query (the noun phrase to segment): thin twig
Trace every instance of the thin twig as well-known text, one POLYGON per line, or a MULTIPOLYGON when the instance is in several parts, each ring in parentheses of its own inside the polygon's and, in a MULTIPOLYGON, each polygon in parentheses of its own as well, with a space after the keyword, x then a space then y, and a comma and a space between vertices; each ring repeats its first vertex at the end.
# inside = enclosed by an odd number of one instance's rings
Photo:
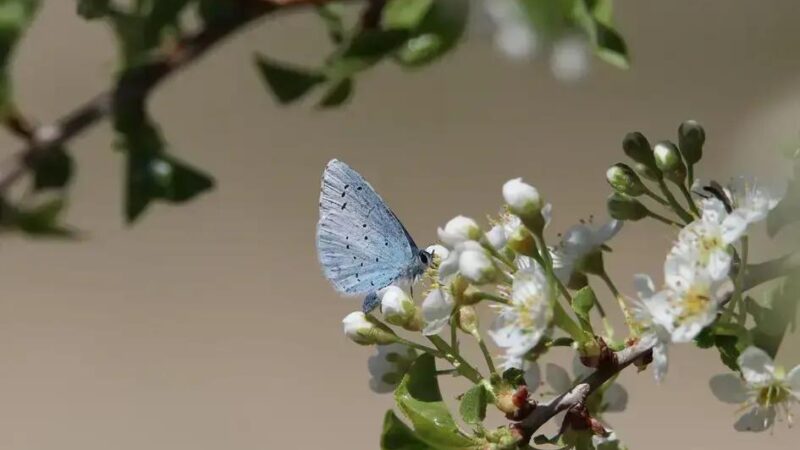
POLYGON ((210 24, 200 31, 180 38, 176 46, 150 63, 124 73, 113 86, 81 104, 52 124, 35 127, 32 131, 17 127, 15 123, 6 123, 11 129, 19 131, 18 135, 32 134, 26 146, 0 164, 0 195, 27 173, 35 168, 42 155, 52 149, 63 145, 71 139, 93 127, 123 105, 143 101, 163 81, 178 70, 196 61, 210 49, 238 30, 260 18, 273 13, 299 7, 323 4, 331 0, 239 0, 238 12, 210 24))

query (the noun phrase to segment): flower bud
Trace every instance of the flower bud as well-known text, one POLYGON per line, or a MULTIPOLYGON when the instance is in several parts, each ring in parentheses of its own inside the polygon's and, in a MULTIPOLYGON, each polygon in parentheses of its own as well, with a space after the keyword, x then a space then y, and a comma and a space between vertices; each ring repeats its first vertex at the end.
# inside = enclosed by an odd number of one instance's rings
POLYGON ((663 178, 663 174, 658 169, 654 167, 652 168, 641 163, 636 162, 633 166, 634 171, 641 176, 649 180, 657 182, 663 178))
POLYGON ((609 168, 606 173, 607 181, 615 191, 624 194, 635 197, 642 195, 646 192, 646 188, 637 174, 628 165, 621 163, 617 163, 609 168))
POLYGON ((705 141, 705 132, 702 126, 694 120, 687 120, 680 125, 678 130, 679 142, 679 147, 684 159, 689 166, 693 165, 700 161, 702 157, 703 146, 705 141))
POLYGON ((348 314, 342 321, 345 335, 354 342, 361 345, 384 345, 396 342, 396 337, 392 331, 370 317, 366 316, 363 312, 359 311, 348 314))
POLYGON ((477 335, 478 331, 478 316, 476 310, 471 306, 462 306, 459 308, 458 319, 458 327, 466 333, 473 335, 477 335))
POLYGON ((671 180, 677 183, 682 183, 686 175, 686 167, 682 159, 678 148, 671 141, 664 141, 657 143, 654 149, 654 154, 657 167, 671 180))
POLYGON ((538 219, 541 220, 541 212, 543 205, 542 199, 537 189, 526 183, 520 178, 508 180, 503 186, 502 191, 504 200, 508 205, 511 212, 525 221, 538 219))
POLYGON ((412 299, 400 288, 396 286, 389 286, 384 291, 381 300, 381 312, 388 323, 399 326, 411 331, 419 331, 421 328, 421 319, 417 308, 412 299))
POLYGON ((607 208, 611 217, 615 219, 622 220, 637 221, 649 216, 649 210, 640 202, 634 198, 625 195, 623 194, 615 193, 608 197, 607 204, 607 208))
POLYGON ((491 258, 481 246, 476 242, 471 241, 465 243, 465 247, 461 252, 459 256, 459 272, 470 281, 477 284, 482 284, 493 280, 497 273, 497 269, 491 258))
POLYGON ((503 225, 494 225, 486 234, 487 240, 492 247, 498 250, 502 249, 506 245, 507 241, 507 237, 503 225))
POLYGON ((463 216, 457 216, 449 221, 445 226, 444 229, 440 228, 438 230, 439 239, 446 245, 452 248, 458 244, 470 240, 479 240, 482 234, 479 226, 473 219, 463 216))
POLYGON ((626 155, 633 160, 649 167, 656 168, 652 149, 648 140, 641 132, 632 132, 625 135, 623 142, 623 150, 626 155))

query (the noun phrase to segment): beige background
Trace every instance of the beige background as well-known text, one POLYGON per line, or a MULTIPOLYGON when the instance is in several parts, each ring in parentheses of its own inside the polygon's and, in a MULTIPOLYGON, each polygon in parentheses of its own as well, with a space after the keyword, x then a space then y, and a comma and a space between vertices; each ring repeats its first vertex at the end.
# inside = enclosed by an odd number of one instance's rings
MULTIPOLYGON (((703 175, 724 177, 736 171, 766 175, 781 163, 775 149, 798 137, 800 103, 799 6, 796 1, 619 1, 619 24, 632 46, 634 69, 624 73, 596 63, 589 79, 572 87, 554 82, 544 64, 513 64, 503 59, 479 35, 441 64, 411 75, 387 65, 360 78, 354 103, 339 112, 318 112, 308 104, 282 110, 264 91, 250 62, 254 51, 305 62, 318 61, 327 47, 325 35, 313 17, 300 14, 259 23, 159 90, 152 105, 177 153, 215 173, 220 189, 183 208, 157 206, 133 229, 121 223, 121 157, 111 149, 111 133, 106 123, 70 146, 80 162, 69 219, 88 233, 85 243, 32 242, 5 235, 0 247, 0 450, 129 450, 376 449, 382 414, 392 405, 390 396, 377 396, 368 391, 365 360, 373 350, 352 345, 341 335, 340 318, 360 306, 358 301, 338 299, 317 268, 313 239, 320 172, 328 158, 341 157, 366 175, 421 242, 431 242, 438 226, 459 212, 481 218, 499 208, 501 182, 520 174, 537 185, 555 205, 555 231, 593 213, 604 218, 605 167, 621 158, 620 141, 625 132, 639 128, 654 139, 672 138, 680 120, 695 117, 707 126, 709 141, 703 175)), ((773 436, 736 434, 732 429, 735 408, 715 401, 706 384, 709 377, 724 370, 714 354, 684 347, 674 349, 668 382, 656 387, 649 374, 624 374, 631 397, 628 414, 608 417, 631 447, 640 449, 793 448, 799 435, 780 424, 773 436)), ((14 73, 23 110, 42 121, 54 119, 107 84, 114 62, 114 45, 103 25, 82 23, 73 13, 74 2, 49 0, 19 54, 14 73)), ((609 264, 620 285, 628 289, 632 273, 643 270, 656 274, 670 235, 660 226, 635 225, 624 230, 609 264)), ((778 356, 787 365, 800 362, 797 345, 778 356)), ((10 153, 18 144, 4 136, 0 148, 10 153)))

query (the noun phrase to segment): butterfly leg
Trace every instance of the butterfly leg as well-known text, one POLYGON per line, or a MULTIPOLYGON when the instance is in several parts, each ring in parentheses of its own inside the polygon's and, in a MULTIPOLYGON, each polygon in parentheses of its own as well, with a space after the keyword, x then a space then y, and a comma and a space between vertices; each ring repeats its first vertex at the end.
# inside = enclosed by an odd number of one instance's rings
POLYGON ((366 314, 370 312, 374 309, 379 305, 380 301, 376 292, 370 292, 365 298, 362 305, 362 311, 366 314))

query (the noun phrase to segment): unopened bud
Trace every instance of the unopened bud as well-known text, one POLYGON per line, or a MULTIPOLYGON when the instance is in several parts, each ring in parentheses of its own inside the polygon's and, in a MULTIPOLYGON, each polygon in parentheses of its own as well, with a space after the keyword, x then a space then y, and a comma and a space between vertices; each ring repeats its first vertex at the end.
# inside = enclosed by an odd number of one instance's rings
POLYGON ((607 207, 609 214, 612 218, 620 220, 637 221, 649 216, 649 210, 640 202, 634 198, 618 193, 614 193, 607 199, 607 207))
POLYGON ((542 214, 543 201, 537 189, 529 184, 523 182, 521 178, 518 178, 507 181, 503 186, 502 191, 503 197, 508 206, 511 213, 519 217, 528 229, 535 232, 541 232, 545 224, 545 219, 542 214))
POLYGON ((410 331, 419 331, 422 325, 419 311, 411 298, 400 288, 396 286, 389 286, 383 293, 381 300, 381 312, 388 323, 402 327, 410 331))
POLYGON ((384 345, 396 342, 396 336, 389 328, 362 312, 359 311, 351 313, 344 318, 342 322, 345 335, 354 342, 361 345, 384 345))
POLYGON ((663 174, 671 180, 677 183, 683 183, 686 176, 686 167, 676 145, 669 141, 663 141, 655 145, 654 154, 657 167, 661 170, 663 174))
POLYGON ((635 197, 644 194, 647 190, 639 177, 632 168, 625 164, 621 163, 617 163, 609 168, 606 173, 606 177, 608 182, 615 191, 620 193, 635 197))
POLYGON ((702 126, 694 120, 687 120, 680 125, 678 131, 680 152, 688 165, 693 165, 700 161, 702 157, 703 146, 705 141, 705 132, 702 126))
POLYGON ((653 156, 653 151, 649 142, 643 134, 639 132, 632 132, 625 135, 623 142, 623 151, 628 157, 635 161, 650 167, 655 167, 655 162, 653 156))
POLYGON ((438 235, 440 240, 447 245, 452 248, 461 243, 471 240, 477 240, 481 238, 482 234, 479 226, 473 219, 463 216, 458 216, 448 221, 444 228, 438 228, 438 235))
POLYGON ((482 284, 493 280, 497 274, 497 269, 492 259, 480 245, 476 242, 466 242, 465 247, 461 252, 459 256, 459 272, 470 281, 477 284, 482 284))

